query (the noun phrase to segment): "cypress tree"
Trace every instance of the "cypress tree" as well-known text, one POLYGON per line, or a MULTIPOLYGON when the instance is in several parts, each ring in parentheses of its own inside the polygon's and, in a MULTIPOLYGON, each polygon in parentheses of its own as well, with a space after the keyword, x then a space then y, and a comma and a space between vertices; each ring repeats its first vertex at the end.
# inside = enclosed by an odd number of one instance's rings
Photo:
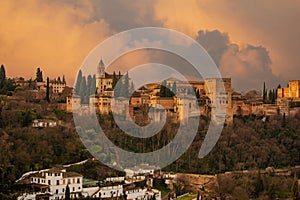
POLYGON ((166 97, 166 81, 165 79, 161 85, 160 90, 160 97, 166 97))
POLYGON ((90 74, 87 79, 87 93, 86 91, 88 97, 89 95, 90 97, 91 93, 92 81, 92 77, 90 74))
POLYGON ((68 185, 67 184, 66 188, 65 192, 66 190, 65 195, 65 200, 70 200, 70 189, 68 185))
POLYGON ((130 84, 130 87, 129 91, 131 94, 134 90, 134 85, 132 81, 130 84))
POLYGON ((1 65, 0 74, 0 89, 3 89, 5 87, 6 83, 6 74, 5 69, 3 64, 1 65))
POLYGON ((268 98, 268 102, 272 103, 272 97, 273 99, 272 95, 273 97, 272 90, 269 90, 268 98))
POLYGON ((200 90, 198 88, 196 91, 196 96, 198 100, 200 97, 200 90))
POLYGON ((124 88, 124 97, 129 98, 129 76, 127 72, 125 75, 123 90, 124 88))
POLYGON ((94 75, 93 74, 92 81, 90 88, 90 95, 96 94, 96 76, 94 75))
POLYGON ((294 178, 292 186, 292 199, 294 200, 298 200, 299 199, 298 188, 298 179, 296 175, 296 172, 294 175, 294 178))
POLYGON ((260 196, 259 195, 263 190, 264 192, 264 187, 263 182, 260 171, 258 171, 258 173, 255 183, 254 188, 255 186, 254 191, 255 194, 254 194, 256 198, 260 196))
POLYGON ((114 70, 113 75, 112 86, 113 90, 118 80, 116 74, 114 70))
POLYGON ((286 120, 286 114, 284 112, 282 120, 282 127, 285 127, 287 123, 286 120))
POLYGON ((43 77, 42 72, 40 68, 37 68, 36 77, 36 81, 39 82, 43 82, 43 77))
POLYGON ((172 97, 175 96, 177 89, 176 82, 175 80, 172 86, 172 97))
POLYGON ((171 89, 170 91, 171 86, 169 82, 167 85, 166 92, 166 97, 171 97, 172 93, 171 95, 171 89))
POLYGON ((81 69, 78 73, 76 81, 75 90, 75 94, 78 95, 79 95, 80 88, 82 79, 82 73, 81 69))
POLYGON ((49 77, 47 77, 47 81, 46 90, 46 98, 45 98, 49 103, 50 101, 50 84, 49 77))
POLYGON ((81 98, 81 103, 84 104, 86 103, 87 87, 86 80, 85 76, 83 76, 81 82, 79 91, 79 95, 81 98))
POLYGON ((274 89, 273 88, 272 95, 272 103, 274 104, 276 100, 276 94, 274 89))
POLYGON ((267 102, 266 101, 266 96, 267 94, 265 82, 264 81, 263 88, 263 103, 267 102))

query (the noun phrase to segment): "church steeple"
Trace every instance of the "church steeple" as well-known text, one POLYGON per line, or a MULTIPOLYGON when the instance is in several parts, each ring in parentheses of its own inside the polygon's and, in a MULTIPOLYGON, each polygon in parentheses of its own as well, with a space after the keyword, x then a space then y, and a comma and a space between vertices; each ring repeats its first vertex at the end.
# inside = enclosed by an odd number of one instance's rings
POLYGON ((104 79, 105 73, 105 66, 103 61, 101 57, 101 61, 100 59, 97 69, 98 67, 98 73, 102 79, 103 77, 104 79))

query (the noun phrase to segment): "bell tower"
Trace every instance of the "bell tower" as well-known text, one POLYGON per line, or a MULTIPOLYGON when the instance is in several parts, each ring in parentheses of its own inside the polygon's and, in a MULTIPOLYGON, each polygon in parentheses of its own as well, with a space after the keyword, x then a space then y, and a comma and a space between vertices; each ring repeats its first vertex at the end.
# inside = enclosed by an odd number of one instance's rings
POLYGON ((100 78, 105 78, 105 66, 103 61, 102 58, 99 62, 97 69, 98 74, 100 78))
POLYGON ((102 90, 103 81, 101 80, 105 78, 105 66, 103 60, 101 59, 98 64, 97 68, 96 81, 97 94, 101 94, 102 93, 101 89, 102 90))

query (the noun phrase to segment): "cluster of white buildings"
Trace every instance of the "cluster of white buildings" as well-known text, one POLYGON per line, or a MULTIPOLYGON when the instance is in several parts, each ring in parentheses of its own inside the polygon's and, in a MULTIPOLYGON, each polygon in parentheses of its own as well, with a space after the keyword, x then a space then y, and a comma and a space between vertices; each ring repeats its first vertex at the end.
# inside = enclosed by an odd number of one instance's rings
POLYGON ((37 128, 44 128, 48 127, 52 128, 58 126, 59 124, 59 122, 55 120, 43 119, 35 119, 34 121, 33 119, 32 126, 32 127, 37 128))
POLYGON ((83 176, 77 173, 73 172, 67 172, 65 169, 53 168, 52 169, 39 171, 28 175, 22 178, 24 179, 18 181, 25 184, 29 184, 39 192, 31 193, 25 193, 17 198, 20 200, 25 200, 42 199, 47 198, 50 200, 60 199, 64 199, 65 197, 67 186, 70 190, 70 197, 73 198, 79 197, 83 191, 83 176))
POLYGON ((71 199, 75 199, 81 197, 86 197, 106 199, 110 199, 116 197, 126 196, 128 200, 146 200, 154 197, 154 195, 156 200, 161 200, 161 192, 157 190, 153 189, 149 186, 142 188, 128 189, 124 189, 123 185, 144 180, 146 175, 153 175, 154 171, 149 167, 143 171, 139 167, 139 171, 134 171, 134 169, 130 171, 130 174, 127 173, 126 177, 110 177, 106 178, 106 183, 110 183, 105 186, 97 186, 87 187, 84 185, 84 181, 83 176, 77 173, 73 172, 67 172, 66 169, 55 168, 33 172, 27 173, 22 176, 22 178, 17 181, 18 183, 31 185, 35 192, 28 192, 23 194, 18 197, 18 200, 24 200, 47 199, 51 200, 64 199, 66 198, 67 188, 69 188, 69 194, 71 199), (134 179, 137 175, 145 177, 142 179, 134 179))

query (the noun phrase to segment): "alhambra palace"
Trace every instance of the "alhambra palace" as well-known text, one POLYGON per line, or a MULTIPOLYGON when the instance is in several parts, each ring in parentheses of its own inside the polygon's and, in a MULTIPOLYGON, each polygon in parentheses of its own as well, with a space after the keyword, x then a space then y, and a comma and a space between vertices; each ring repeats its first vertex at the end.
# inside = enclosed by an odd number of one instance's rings
MULTIPOLYGON (((209 117, 214 107, 214 102, 226 110, 226 122, 229 123, 233 121, 233 116, 240 116, 253 115, 269 117, 280 116, 288 117, 294 115, 298 112, 298 108, 293 108, 291 104, 300 102, 300 80, 290 80, 286 88, 277 87, 275 103, 266 103, 260 95, 255 95, 248 94, 244 95, 232 90, 231 78, 221 78, 223 79, 210 78, 200 81, 186 82, 180 81, 174 78, 170 78, 164 82, 168 87, 173 89, 176 95, 161 95, 161 84, 155 83, 146 85, 134 91, 128 91, 132 94, 127 105, 122 103, 114 102, 117 109, 113 112, 128 113, 127 117, 131 116, 132 118, 139 117, 135 114, 141 110, 149 110, 149 108, 157 108, 161 105, 167 111, 167 115, 172 117, 175 120, 182 120, 187 119, 193 115, 200 107, 200 112, 201 116, 209 117), (224 85, 224 90, 219 89, 224 85), (189 91, 192 86, 193 92, 189 91), (196 92, 197 99, 194 97, 196 92)), ((96 94, 90 95, 87 103, 83 104, 79 95, 74 95, 66 97, 66 110, 70 112, 83 108, 88 112, 92 112, 91 108, 95 109, 100 114, 108 114, 111 110, 112 101, 115 101, 114 95, 113 84, 114 79, 113 75, 105 72, 105 66, 101 58, 97 67, 96 82, 96 94)), ((162 114, 158 111, 149 117, 155 121, 161 121, 162 114)), ((115 76, 119 79, 124 76, 119 74, 115 76)))

